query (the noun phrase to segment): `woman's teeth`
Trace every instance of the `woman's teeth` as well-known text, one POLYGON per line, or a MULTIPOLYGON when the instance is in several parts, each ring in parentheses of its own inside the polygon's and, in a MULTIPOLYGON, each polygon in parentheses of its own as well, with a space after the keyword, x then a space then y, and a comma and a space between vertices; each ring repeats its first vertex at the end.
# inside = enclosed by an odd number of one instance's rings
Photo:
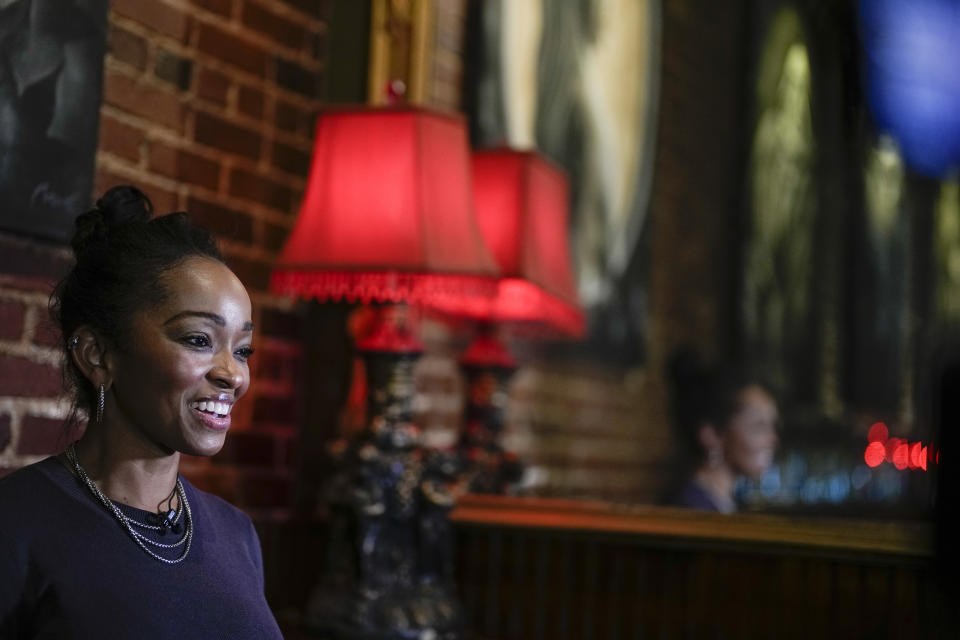
POLYGON ((229 415, 232 408, 232 404, 212 401, 198 401, 191 404, 191 408, 197 409, 200 411, 223 416, 229 415))

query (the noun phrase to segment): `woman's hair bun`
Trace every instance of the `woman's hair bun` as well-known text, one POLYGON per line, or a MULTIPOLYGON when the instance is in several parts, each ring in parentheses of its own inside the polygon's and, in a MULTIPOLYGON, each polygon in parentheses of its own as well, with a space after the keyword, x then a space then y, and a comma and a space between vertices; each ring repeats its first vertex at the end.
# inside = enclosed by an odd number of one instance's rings
POLYGON ((111 230, 131 223, 146 222, 152 217, 153 205, 147 196, 136 187, 123 185, 111 188, 98 200, 93 208, 77 217, 75 224, 75 234, 71 244, 77 257, 93 244, 106 241, 111 230))

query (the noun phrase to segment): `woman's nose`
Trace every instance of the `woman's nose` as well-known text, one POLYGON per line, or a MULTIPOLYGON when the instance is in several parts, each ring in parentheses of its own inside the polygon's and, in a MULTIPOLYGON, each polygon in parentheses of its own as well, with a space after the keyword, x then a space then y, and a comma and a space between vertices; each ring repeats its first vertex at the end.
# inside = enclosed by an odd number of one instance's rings
POLYGON ((239 388, 244 383, 245 372, 243 368, 232 355, 232 353, 219 354, 209 373, 210 376, 220 387, 234 389, 239 388))

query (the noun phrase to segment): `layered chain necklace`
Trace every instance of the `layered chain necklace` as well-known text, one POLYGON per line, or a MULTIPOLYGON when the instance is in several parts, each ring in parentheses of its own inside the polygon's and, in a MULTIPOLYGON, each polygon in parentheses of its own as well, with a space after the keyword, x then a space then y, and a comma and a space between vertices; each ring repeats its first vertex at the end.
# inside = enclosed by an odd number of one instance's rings
POLYGON ((125 515, 113 501, 106 497, 89 477, 79 462, 73 443, 66 450, 66 456, 77 475, 90 491, 115 517, 141 549, 155 559, 166 564, 177 564, 185 559, 190 549, 194 531, 194 526, 191 509, 179 477, 176 482, 175 491, 179 499, 180 508, 177 512, 171 509, 166 514, 158 516, 160 524, 156 525, 140 522, 125 515), (146 536, 133 527, 165 533, 167 528, 178 530, 181 519, 185 519, 184 535, 177 541, 169 544, 156 541, 146 536), (180 555, 172 559, 164 558, 147 545, 166 550, 184 547, 180 555))

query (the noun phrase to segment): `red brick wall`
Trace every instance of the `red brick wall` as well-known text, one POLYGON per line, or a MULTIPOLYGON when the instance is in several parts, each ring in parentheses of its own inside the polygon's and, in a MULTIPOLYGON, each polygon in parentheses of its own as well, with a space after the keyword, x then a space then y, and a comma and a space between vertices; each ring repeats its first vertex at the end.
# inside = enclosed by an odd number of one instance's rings
MULTIPOLYGON (((284 508, 289 502, 297 423, 296 372, 301 359, 299 318, 290 304, 267 293, 270 266, 296 216, 309 163, 313 120, 319 107, 326 46, 326 1, 311 0, 114 0, 111 10, 97 161, 96 194, 121 182, 137 184, 151 196, 159 213, 183 209, 218 234, 227 260, 252 294, 256 329, 252 390, 234 413, 235 426, 224 451, 212 460, 186 460, 183 469, 198 483, 251 510, 284 508)), ((60 398, 59 362, 51 331, 45 326, 47 298, 52 285, 69 266, 69 252, 2 235, 0 270, 0 474, 62 448, 59 422, 68 408, 60 398)))

